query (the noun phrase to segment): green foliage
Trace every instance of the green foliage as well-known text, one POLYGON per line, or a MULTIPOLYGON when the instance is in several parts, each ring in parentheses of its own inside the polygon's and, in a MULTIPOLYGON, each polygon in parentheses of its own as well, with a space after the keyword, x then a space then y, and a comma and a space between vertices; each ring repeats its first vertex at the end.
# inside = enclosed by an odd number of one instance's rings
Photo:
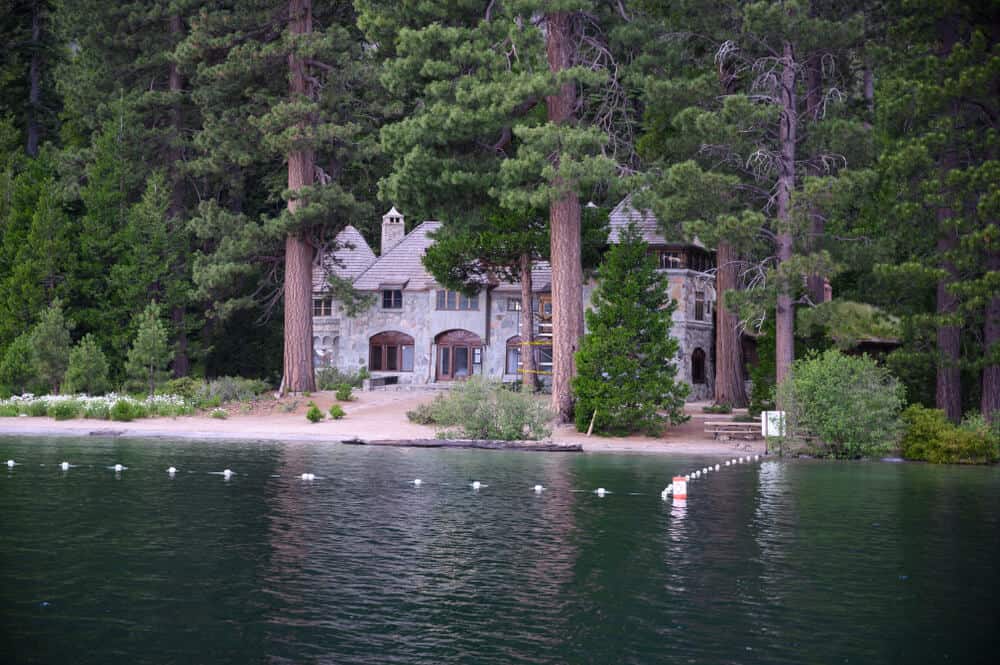
POLYGON ((110 387, 108 376, 109 369, 107 359, 96 340, 91 334, 86 334, 70 352, 68 367, 65 378, 65 387, 67 392, 72 393, 82 392, 91 395, 101 395, 108 391, 110 387))
POLYGON ((203 382, 191 377, 181 377, 169 380, 164 385, 162 392, 166 394, 178 395, 186 400, 195 401, 199 392, 202 388, 203 382))
POLYGON ((140 402, 128 399, 120 399, 113 404, 110 409, 109 414, 111 420, 126 422, 147 417, 148 411, 140 402))
POLYGON ((995 427, 991 428, 980 415, 967 416, 961 425, 956 426, 948 420, 943 410, 926 408, 920 405, 912 405, 901 413, 905 428, 901 443, 902 454, 907 459, 950 464, 988 464, 1000 460, 1000 431, 995 427))
POLYGON ((34 400, 28 404, 25 410, 28 416, 35 417, 45 417, 48 413, 48 403, 44 400, 34 400))
POLYGON ((140 385, 145 384, 148 388, 148 395, 154 395, 157 382, 165 380, 164 371, 170 356, 167 330, 161 318, 159 305, 151 302, 133 321, 136 331, 132 346, 128 353, 127 369, 130 377, 140 385))
POLYGON ((322 412, 315 403, 309 402, 309 408, 306 413, 306 418, 312 423, 316 423, 324 419, 324 416, 322 412))
POLYGON ((342 384, 336 388, 336 399, 339 401, 351 401, 355 399, 352 395, 352 386, 348 384, 342 384))
POLYGON ((195 399, 206 403, 216 401, 216 406, 219 404, 240 401, 250 401, 254 400, 263 393, 269 390, 268 383, 258 379, 248 379, 241 377, 220 377, 202 385, 195 394, 195 399))
POLYGON ((898 318, 889 316, 873 305, 842 300, 834 300, 812 307, 799 307, 796 313, 796 337, 816 340, 825 348, 833 346, 841 350, 849 350, 856 347, 860 341, 868 339, 898 339, 900 334, 898 318))
POLYGON ((728 414, 732 413, 732 405, 725 403, 720 404, 716 404, 703 407, 703 412, 713 414, 728 414))
MULTIPOLYGON (((336 368, 330 367, 318 369, 316 375, 317 388, 324 391, 337 390, 343 385, 347 385, 354 388, 361 388, 364 379, 368 376, 362 376, 361 372, 354 374, 350 374, 342 372, 336 368)), ((364 373, 367 374, 366 368, 364 373)))
POLYGON ((220 408, 217 408, 212 410, 210 414, 213 419, 228 419, 228 414, 225 410, 220 408))
POLYGON ((748 414, 757 417, 762 411, 775 410, 776 373, 775 346, 775 330, 774 317, 768 317, 761 329, 757 338, 758 363, 749 370, 752 385, 749 399, 748 414))
POLYGON ((57 299, 42 314, 38 323, 32 330, 31 339, 35 372, 39 379, 49 385, 53 393, 58 393, 60 385, 63 381, 68 365, 71 341, 70 334, 70 326, 64 318, 61 302, 57 299))
POLYGON ((531 394, 511 391, 498 382, 488 380, 479 376, 475 376, 454 385, 447 395, 439 395, 429 404, 419 406, 416 410, 407 413, 408 418, 421 424, 435 424, 445 428, 438 435, 448 438, 461 438, 491 440, 537 440, 550 435, 548 423, 552 415, 541 400, 531 394))
POLYGON ((332 419, 338 420, 343 418, 346 414, 342 407, 338 404, 333 404, 329 410, 329 414, 332 419))
POLYGON ((823 453, 839 458, 853 458, 874 456, 885 453, 896 444, 900 430, 899 413, 904 403, 904 389, 897 379, 867 356, 847 356, 835 350, 829 350, 820 354, 812 354, 795 362, 790 376, 778 388, 779 405, 786 413, 787 434, 794 439, 814 439, 823 453))
POLYGON ((35 363, 31 332, 20 335, 7 347, 0 362, 0 385, 13 394, 33 393, 38 392, 37 388, 44 390, 44 385, 40 385, 35 373, 35 363))
POLYGON ((111 408, 106 401, 94 401, 92 402, 87 402, 83 409, 83 417, 89 419, 102 420, 106 420, 110 419, 110 414, 111 408))
POLYGON ((48 405, 47 411, 47 415, 57 420, 67 420, 79 417, 82 413, 83 409, 81 403, 74 400, 59 400, 48 405))
POLYGON ((592 296, 595 309, 586 311, 587 331, 576 357, 578 374, 572 383, 576 399, 576 425, 578 430, 586 432, 593 417, 595 433, 622 434, 639 431, 658 436, 666 423, 676 424, 684 421, 683 406, 689 387, 676 379, 676 360, 679 344, 669 333, 676 304, 668 295, 668 277, 658 270, 637 230, 631 225, 623 234, 620 243, 611 248, 598 272, 599 283, 592 296))
POLYGON ((0 404, 0 417, 15 417, 19 416, 20 412, 19 408, 13 404, 0 404))

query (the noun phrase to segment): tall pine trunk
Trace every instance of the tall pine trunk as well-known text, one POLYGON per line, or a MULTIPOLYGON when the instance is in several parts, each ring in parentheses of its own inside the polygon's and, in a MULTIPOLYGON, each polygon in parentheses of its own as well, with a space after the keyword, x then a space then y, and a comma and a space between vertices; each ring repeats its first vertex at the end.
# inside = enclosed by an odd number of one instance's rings
MULTIPOLYGON (((171 194, 168 210, 168 216, 176 226, 182 225, 183 201, 181 178, 179 167, 182 157, 180 147, 182 127, 182 113, 179 101, 174 101, 170 112, 172 133, 169 154, 171 194)), ((185 325, 185 306, 178 304, 173 306, 170 315, 177 337, 172 364, 173 377, 186 376, 190 370, 190 362, 188 354, 188 340, 185 325)), ((178 96, 183 92, 183 81, 176 62, 170 62, 168 74, 168 88, 171 93, 178 96)), ((182 38, 183 25, 180 15, 175 14, 170 17, 169 30, 175 44, 182 38)), ((182 271, 184 266, 174 266, 174 271, 182 271)))
POLYGON ((745 407, 748 403, 743 376, 743 359, 738 317, 726 307, 726 294, 738 288, 737 254, 728 242, 720 241, 717 247, 716 289, 718 298, 716 309, 716 337, 715 404, 728 404, 734 407, 745 407))
MULTIPOLYGON (((581 209, 574 183, 562 181, 558 176, 551 185, 561 193, 550 205, 550 248, 552 272, 553 316, 553 383, 552 390, 553 408, 560 422, 571 422, 573 414, 572 380, 575 375, 575 356, 583 331, 581 240, 581 209)), ((571 14, 567 12, 556 12, 546 15, 546 38, 547 56, 550 72, 556 74, 572 67, 575 51, 571 14)), ((547 119, 556 126, 573 122, 576 103, 576 91, 574 82, 565 82, 556 93, 547 97, 547 119)))
MULTIPOLYGON (((985 366, 982 371, 982 383, 981 410, 984 416, 991 422, 995 422, 1000 416, 1000 364, 993 362, 985 366)), ((1000 340, 1000 294, 994 294, 987 302, 985 310, 984 335, 984 349, 987 354, 996 353, 1000 340)), ((991 272, 1000 272, 1000 249, 995 247, 988 250, 987 261, 987 270, 991 272)))
POLYGON ((522 387, 532 392, 538 391, 538 381, 534 353, 534 320, 532 304, 532 292, 533 286, 531 270, 532 264, 531 255, 526 252, 521 254, 519 264, 521 296, 521 306, 520 335, 521 339, 520 356, 522 387))
MULTIPOLYGON (((315 391, 315 378, 313 368, 311 297, 311 272, 313 249, 301 233, 291 233, 286 237, 284 289, 284 359, 283 390, 287 392, 315 391)), ((288 157, 288 190, 295 192, 314 183, 314 154, 312 150, 303 148, 291 152, 288 157)), ((289 29, 292 34, 309 34, 312 30, 311 0, 289 0, 289 29)), ((288 57, 290 72, 290 96, 294 99, 307 94, 305 63, 300 56, 290 52, 288 57)), ((288 203, 288 209, 293 215, 302 203, 292 195, 288 203)))
POLYGON ((41 124, 39 119, 40 111, 41 77, 41 12, 40 1, 35 1, 32 8, 32 22, 31 37, 32 53, 29 68, 29 96, 28 105, 26 154, 33 157, 37 156, 41 130, 41 124))
MULTIPOLYGON (((792 258, 793 244, 790 215, 791 195, 795 185, 795 168, 797 120, 795 59, 791 43, 784 42, 781 82, 781 111, 779 131, 780 151, 778 163, 776 249, 779 264, 792 258)), ((780 384, 790 372, 794 357, 794 307, 788 284, 782 284, 779 288, 776 311, 776 381, 780 384)))
MULTIPOLYGON (((958 312, 958 300, 949 287, 959 279, 958 272, 948 253, 958 248, 959 240, 954 211, 949 202, 951 197, 949 191, 941 191, 944 202, 937 210, 938 237, 937 246, 939 265, 943 272, 937 284, 936 303, 936 313, 939 318, 937 330, 937 364, 935 401, 937 408, 943 410, 948 418, 957 423, 961 417, 961 394, 960 347, 961 327, 952 324, 947 320, 958 312)), ((938 22, 939 49, 938 56, 945 59, 949 56, 958 38, 953 16, 938 22)), ((953 146, 946 146, 939 162, 940 180, 942 184, 946 183, 950 172, 958 167, 958 155, 953 146)), ((954 123, 958 112, 957 104, 953 104, 950 115, 954 123)))

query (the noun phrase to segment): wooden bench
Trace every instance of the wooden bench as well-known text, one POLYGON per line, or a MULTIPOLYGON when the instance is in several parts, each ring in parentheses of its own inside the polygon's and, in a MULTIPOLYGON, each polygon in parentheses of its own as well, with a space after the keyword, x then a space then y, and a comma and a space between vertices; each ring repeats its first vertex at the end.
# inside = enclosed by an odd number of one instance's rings
POLYGON ((706 434, 712 434, 715 439, 724 436, 730 438, 756 439, 761 438, 761 424, 756 422, 714 421, 706 421, 704 425, 704 430, 706 434))

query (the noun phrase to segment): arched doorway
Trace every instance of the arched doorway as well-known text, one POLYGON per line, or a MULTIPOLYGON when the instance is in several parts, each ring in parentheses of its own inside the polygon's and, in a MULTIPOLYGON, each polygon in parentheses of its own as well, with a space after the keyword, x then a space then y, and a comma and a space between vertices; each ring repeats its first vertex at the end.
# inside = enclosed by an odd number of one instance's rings
POLYGON ((476 334, 466 330, 451 330, 440 334, 435 339, 437 354, 436 381, 448 381, 467 378, 477 371, 482 372, 482 342, 480 337, 476 334))
POLYGON ((412 372, 414 361, 414 340, 412 336, 398 331, 386 331, 372 336, 369 341, 369 371, 389 371, 412 372))

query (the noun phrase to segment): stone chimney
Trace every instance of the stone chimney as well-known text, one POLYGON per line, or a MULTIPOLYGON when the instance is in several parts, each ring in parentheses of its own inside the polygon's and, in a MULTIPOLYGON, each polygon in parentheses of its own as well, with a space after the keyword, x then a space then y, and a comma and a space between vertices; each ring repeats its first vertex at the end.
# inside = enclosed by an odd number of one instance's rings
POLYGON ((405 225, 403 215, 393 206, 382 218, 381 236, 380 255, 384 255, 390 250, 402 241, 405 235, 405 225))

